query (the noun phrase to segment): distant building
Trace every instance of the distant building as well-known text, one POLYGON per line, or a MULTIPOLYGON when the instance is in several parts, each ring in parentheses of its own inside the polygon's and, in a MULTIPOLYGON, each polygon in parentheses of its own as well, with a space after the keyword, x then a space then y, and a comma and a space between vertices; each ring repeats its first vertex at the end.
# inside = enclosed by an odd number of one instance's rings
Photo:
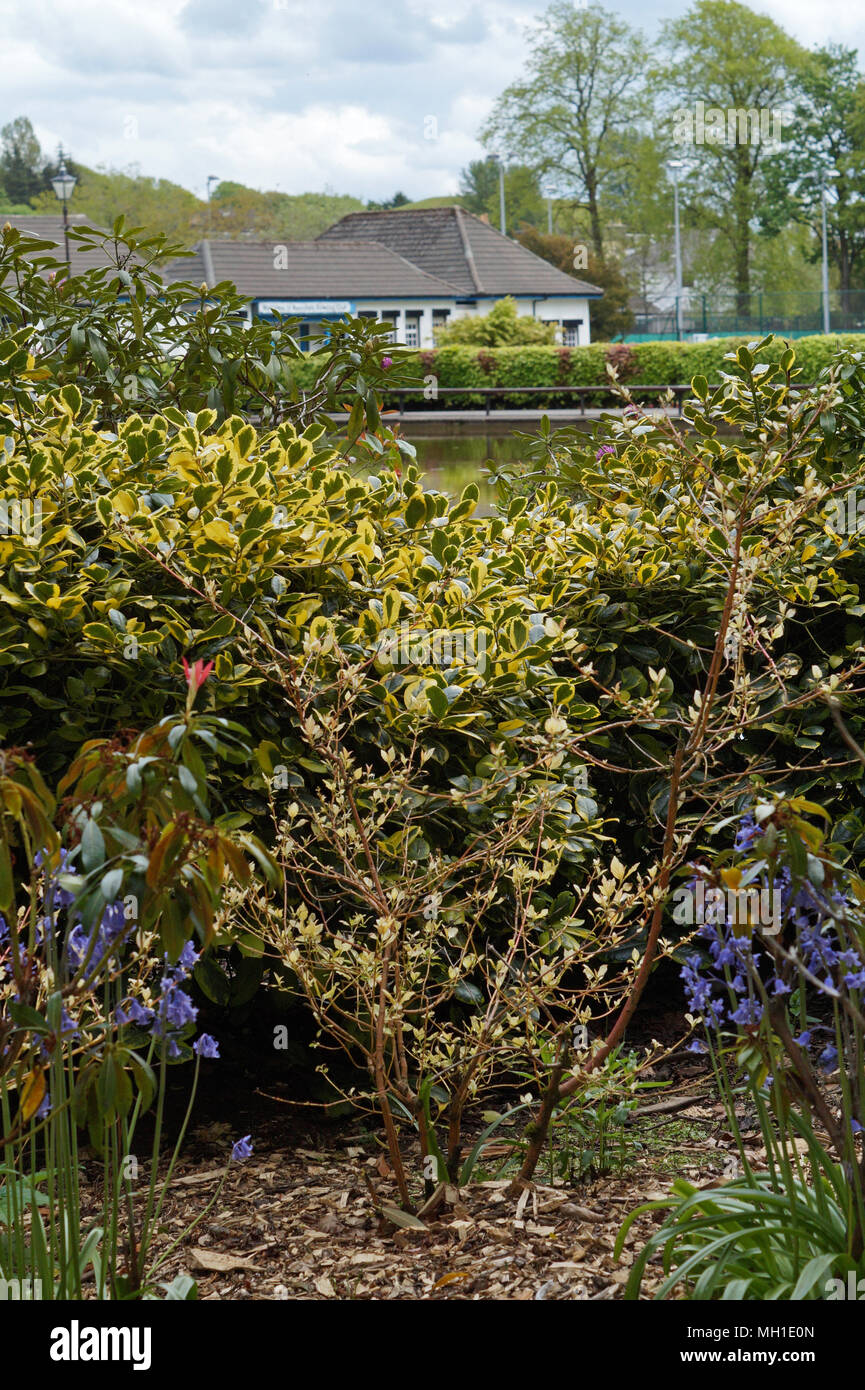
MULTIPOLYGON (((368 317, 393 324, 392 341, 410 347, 433 348, 436 329, 458 318, 485 314, 505 295, 515 298, 519 314, 555 324, 557 340, 568 347, 590 343, 590 301, 601 297, 603 290, 565 273, 458 206, 348 214, 314 241, 279 243, 208 239, 197 244, 193 255, 169 263, 161 273, 169 282, 188 281, 210 287, 229 280, 249 302, 249 318, 299 317, 299 337, 304 344, 326 332, 326 321, 347 315, 368 317)), ((12 225, 59 243, 58 259, 63 257, 62 218, 36 215, 8 218, 12 225)), ((73 274, 108 262, 99 251, 82 251, 69 242, 73 274)), ((70 217, 70 227, 85 221, 80 214, 70 217)))
POLYGON ((169 278, 216 284, 229 279, 249 301, 253 317, 299 316, 302 342, 322 333, 326 321, 343 315, 366 316, 393 324, 393 341, 409 347, 433 348, 436 329, 453 319, 488 313, 496 301, 510 294, 517 302, 518 313, 556 324, 558 341, 570 346, 590 342, 590 300, 600 298, 602 289, 567 275, 491 227, 488 223, 456 206, 407 211, 349 213, 314 241, 277 243, 220 240, 200 242, 193 258, 175 262, 167 271, 169 278))

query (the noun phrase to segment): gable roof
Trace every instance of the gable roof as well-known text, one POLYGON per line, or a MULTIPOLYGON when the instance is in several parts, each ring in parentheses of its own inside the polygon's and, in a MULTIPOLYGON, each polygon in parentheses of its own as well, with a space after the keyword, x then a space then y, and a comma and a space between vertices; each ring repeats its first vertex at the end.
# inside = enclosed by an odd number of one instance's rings
POLYGON ((600 298, 602 289, 564 273, 476 216, 457 206, 438 208, 350 213, 320 235, 319 242, 355 240, 381 243, 429 273, 453 284, 462 296, 545 295, 577 295, 600 298))
MULTIPOLYGON (((0 228, 8 223, 15 229, 28 236, 38 237, 54 244, 54 248, 47 246, 39 254, 53 254, 56 260, 65 261, 63 215, 28 214, 24 215, 7 215, 0 213, 0 228)), ((72 275, 82 275, 93 269, 109 268, 113 263, 101 247, 85 247, 79 242, 69 239, 70 267, 72 275)), ((68 220, 70 231, 80 227, 92 225, 86 215, 69 213, 68 220)))
POLYGON ((279 243, 222 240, 199 242, 192 257, 171 262, 163 271, 166 281, 188 280, 213 286, 223 280, 232 280, 240 294, 251 299, 293 299, 434 297, 452 299, 459 291, 452 285, 409 262, 396 251, 374 241, 351 239, 279 243))

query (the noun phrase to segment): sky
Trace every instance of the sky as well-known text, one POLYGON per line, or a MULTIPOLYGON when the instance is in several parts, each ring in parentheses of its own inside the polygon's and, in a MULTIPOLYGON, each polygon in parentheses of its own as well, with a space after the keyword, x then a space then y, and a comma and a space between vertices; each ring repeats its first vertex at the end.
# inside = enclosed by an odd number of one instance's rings
MULTIPOLYGON (((461 168, 483 153, 477 134, 500 91, 520 74, 526 56, 526 30, 545 7, 527 0, 391 0, 384 6, 361 0, 0 0, 0 123, 27 114, 48 153, 62 145, 88 167, 112 167, 170 179, 203 196, 208 175, 290 193, 326 190, 379 201, 400 189, 413 198, 454 193, 461 168)), ((756 0, 752 7, 770 16, 808 47, 832 40, 860 49, 865 65, 865 4, 860 0, 832 7, 809 0, 756 0)), ((653 37, 661 21, 685 12, 688 0, 607 0, 606 7, 653 37)), ((575 0, 577 10, 592 0, 575 0)))

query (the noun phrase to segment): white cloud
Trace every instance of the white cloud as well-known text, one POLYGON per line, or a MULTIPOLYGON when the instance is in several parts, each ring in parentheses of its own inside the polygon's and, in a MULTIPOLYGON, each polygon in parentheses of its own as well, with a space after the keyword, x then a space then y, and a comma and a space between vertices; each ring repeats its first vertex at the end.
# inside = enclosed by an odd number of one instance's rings
MULTIPOLYGON (((528 0, 436 0, 394 0, 386 7, 361 6, 353 0, 161 0, 0 0, 0 31, 4 36, 0 123, 27 113, 48 150, 61 141, 84 164, 138 165, 144 173, 166 177, 202 193, 207 174, 293 193, 329 186, 367 198, 388 196, 399 186, 413 198, 455 190, 460 168, 481 152, 476 135, 501 89, 518 75, 525 58, 524 25, 545 8, 528 0), (425 117, 437 118, 437 139, 425 139, 425 117)), ((759 0, 755 5, 806 44, 825 43, 830 37, 865 49, 865 19, 855 3, 833 13, 829 34, 824 11, 807 0, 759 0)), ((608 7, 653 35, 660 20, 683 13, 687 0, 607 0, 608 7)))

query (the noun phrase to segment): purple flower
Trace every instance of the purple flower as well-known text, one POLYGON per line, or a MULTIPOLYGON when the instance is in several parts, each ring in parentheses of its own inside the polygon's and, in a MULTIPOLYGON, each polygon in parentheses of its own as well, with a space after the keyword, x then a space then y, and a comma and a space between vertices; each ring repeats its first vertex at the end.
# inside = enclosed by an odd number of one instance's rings
POLYGON ((199 953, 194 948, 191 941, 187 941, 184 946, 180 954, 178 961, 178 965, 182 966, 187 971, 191 970, 199 958, 199 953))
POLYGON ((389 356, 383 356, 381 360, 381 365, 383 369, 389 368, 392 364, 392 358, 389 356))
POLYGON ((187 994, 181 989, 172 972, 168 972, 162 978, 162 992, 157 1011, 157 1019, 154 1028, 154 1036, 162 1036, 170 1030, 178 1030, 195 1021, 198 1011, 187 994))
POLYGON ((838 1051, 833 1045, 827 1045, 820 1055, 819 1062, 822 1070, 827 1073, 831 1073, 836 1067, 838 1060, 838 1051))
POLYGON ((248 1135, 235 1142, 232 1148, 231 1155, 232 1160, 239 1162, 246 1160, 252 1155, 253 1149, 251 1139, 251 1135, 248 1135))
POLYGON ((615 447, 606 443, 599 448, 596 454, 596 461, 598 462, 606 455, 615 455, 615 447))
POLYGON ((731 1021, 744 1026, 752 1026, 760 1022, 763 1012, 763 1006, 759 1001, 752 999, 747 999, 742 1001, 737 1009, 730 1014, 731 1021))
POLYGON ((203 1032, 193 1045, 193 1049, 199 1056, 210 1059, 218 1059, 220 1055, 217 1041, 210 1035, 203 1032))
POLYGON ((734 849, 740 852, 749 849, 758 835, 762 833, 761 829, 756 823, 753 816, 749 813, 742 816, 734 842, 734 849))
POLYGON ((115 1011, 115 1020, 119 1027, 132 1022, 144 1027, 148 1026, 154 1020, 154 1014, 152 1010, 143 1006, 136 999, 127 999, 115 1011))

